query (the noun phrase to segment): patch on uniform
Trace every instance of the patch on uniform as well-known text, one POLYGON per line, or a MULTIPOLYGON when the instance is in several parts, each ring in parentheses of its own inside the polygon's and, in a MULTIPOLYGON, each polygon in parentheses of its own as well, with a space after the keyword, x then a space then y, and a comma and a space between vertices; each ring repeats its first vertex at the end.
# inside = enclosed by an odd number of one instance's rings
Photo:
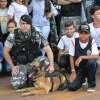
POLYGON ((90 51, 88 48, 87 53, 88 56, 91 55, 92 51, 91 53, 91 49, 90 51))

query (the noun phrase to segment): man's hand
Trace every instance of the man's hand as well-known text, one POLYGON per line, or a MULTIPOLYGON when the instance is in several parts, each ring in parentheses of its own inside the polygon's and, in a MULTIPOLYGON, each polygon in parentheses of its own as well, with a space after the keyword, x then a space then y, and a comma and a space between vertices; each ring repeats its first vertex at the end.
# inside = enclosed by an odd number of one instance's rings
POLYGON ((76 77, 76 72, 74 71, 73 70, 69 78, 69 81, 72 82, 76 79, 77 75, 76 77))
POLYGON ((53 53, 49 45, 47 46, 45 46, 44 49, 47 54, 47 55, 49 62, 49 66, 47 70, 48 71, 51 73, 54 71, 54 62, 53 53))
POLYGON ((75 62, 75 66, 79 66, 79 65, 82 60, 82 56, 80 56, 75 62))
POLYGON ((50 72, 48 73, 52 73, 54 70, 54 66, 49 65, 48 69, 46 70, 50 72))
POLYGON ((19 66, 12 66, 12 75, 17 75, 17 74, 19 71, 19 66))

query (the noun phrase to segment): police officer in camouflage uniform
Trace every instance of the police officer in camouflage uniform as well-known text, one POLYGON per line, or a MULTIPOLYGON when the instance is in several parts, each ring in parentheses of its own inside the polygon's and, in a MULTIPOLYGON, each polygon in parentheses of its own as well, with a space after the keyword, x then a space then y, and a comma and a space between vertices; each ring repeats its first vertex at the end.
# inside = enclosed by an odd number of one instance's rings
POLYGON ((6 60, 11 67, 12 71, 12 84, 15 88, 19 88, 23 87, 23 83, 24 85, 27 79, 26 74, 27 74, 27 70, 24 65, 28 65, 26 64, 30 63, 36 58, 40 56, 41 56, 41 54, 40 49, 43 48, 47 54, 47 55, 49 62, 48 71, 52 72, 54 69, 53 63, 54 64, 53 58, 53 54, 49 45, 48 44, 48 43, 38 31, 37 32, 33 26, 32 28, 32 22, 30 16, 26 15, 22 15, 24 16, 21 16, 20 23, 20 28, 16 29, 15 29, 14 33, 10 33, 6 41, 5 40, 4 52, 4 56, 6 60), (23 67, 19 67, 20 64, 23 67))

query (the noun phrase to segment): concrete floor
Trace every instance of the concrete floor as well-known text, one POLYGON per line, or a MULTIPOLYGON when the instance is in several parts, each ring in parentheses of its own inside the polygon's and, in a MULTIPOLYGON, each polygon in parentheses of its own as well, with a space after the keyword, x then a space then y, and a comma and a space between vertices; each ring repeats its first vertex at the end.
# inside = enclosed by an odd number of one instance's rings
POLYGON ((88 93, 85 91, 80 90, 75 92, 70 92, 66 90, 62 91, 58 91, 51 93, 50 93, 47 95, 36 95, 25 97, 21 97, 20 94, 16 93, 15 92, 13 89, 11 89, 9 81, 10 78, 8 77, 0 77, 0 100, 33 100, 31 99, 36 100, 100 100, 100 73, 98 73, 97 76, 97 83, 96 92, 92 93, 88 93))

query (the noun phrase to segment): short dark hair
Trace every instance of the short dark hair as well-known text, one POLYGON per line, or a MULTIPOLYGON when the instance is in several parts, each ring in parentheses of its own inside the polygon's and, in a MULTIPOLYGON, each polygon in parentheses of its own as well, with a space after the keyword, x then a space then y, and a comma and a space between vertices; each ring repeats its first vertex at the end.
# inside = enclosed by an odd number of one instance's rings
POLYGON ((26 14, 25 14, 21 16, 20 20, 21 20, 27 23, 28 24, 32 25, 32 21, 31 16, 30 16, 26 14))
POLYGON ((100 10, 100 6, 93 6, 90 11, 91 16, 92 15, 98 10, 100 10))
POLYGON ((73 21, 67 21, 65 24, 65 28, 68 27, 72 26, 72 24, 75 28, 75 25, 73 21))
POLYGON ((16 27, 17 25, 17 24, 15 20, 14 19, 10 19, 7 24, 8 25, 10 23, 14 23, 16 27))

